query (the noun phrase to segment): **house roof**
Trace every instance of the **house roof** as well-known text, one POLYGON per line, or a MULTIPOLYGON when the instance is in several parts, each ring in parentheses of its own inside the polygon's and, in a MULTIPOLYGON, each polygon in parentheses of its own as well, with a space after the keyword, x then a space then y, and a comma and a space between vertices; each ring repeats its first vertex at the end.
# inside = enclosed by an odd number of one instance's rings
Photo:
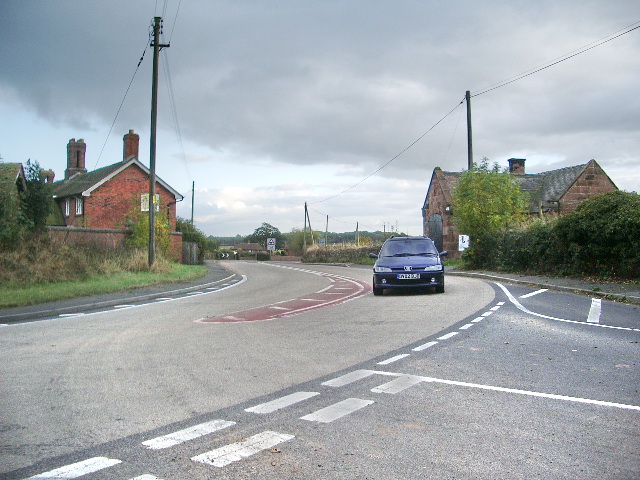
POLYGON ((8 190, 17 185, 19 185, 22 190, 26 189, 26 179, 23 166, 21 163, 0 163, 0 190, 8 190))
MULTIPOLYGON (((59 181, 53 183, 53 192, 55 197, 62 198, 73 196, 89 196, 96 189, 122 171, 133 165, 143 170, 147 175, 151 171, 135 157, 132 157, 126 161, 107 166, 84 174, 77 174, 66 180, 59 181)), ((183 196, 160 178, 156 176, 156 181, 174 195, 178 201, 183 199, 183 196)))
MULTIPOLYGON (((588 163, 535 174, 524 174, 514 175, 514 179, 520 183, 522 189, 529 194, 529 208, 531 213, 538 213, 541 207, 549 206, 560 199, 580 176, 590 164, 595 164, 599 167, 596 161, 592 159, 588 163)), ((434 177, 438 179, 443 188, 447 202, 450 202, 450 196, 451 192, 456 185, 462 172, 445 172, 436 167, 434 171, 425 202, 426 207, 432 188, 434 177)))

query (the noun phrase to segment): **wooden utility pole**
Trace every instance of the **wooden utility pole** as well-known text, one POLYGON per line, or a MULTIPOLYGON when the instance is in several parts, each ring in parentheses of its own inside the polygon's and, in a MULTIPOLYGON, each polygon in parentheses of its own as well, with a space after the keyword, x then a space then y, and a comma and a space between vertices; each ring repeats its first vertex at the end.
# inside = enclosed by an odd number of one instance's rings
POLYGON ((307 202, 305 202, 304 207, 304 220, 303 239, 303 254, 305 253, 306 249, 306 236, 307 220, 308 216, 307 211, 307 202))
POLYGON ((155 261, 155 227, 156 221, 155 214, 156 204, 155 191, 156 177, 155 173, 156 151, 157 110, 158 69, 158 62, 159 52, 161 47, 169 47, 169 45, 160 45, 159 40, 162 20, 161 17, 154 17, 154 32, 152 45, 154 49, 153 63, 152 82, 151 119, 150 150, 150 166, 149 189, 149 246, 148 257, 149 267, 151 268, 155 261))
POLYGON ((191 212, 191 224, 193 227, 194 221, 194 203, 195 185, 195 181, 192 181, 192 193, 191 212))
POLYGON ((472 136, 471 109, 470 97, 471 99, 470 91, 466 91, 466 97, 465 95, 466 100, 467 110, 467 128, 468 150, 468 170, 471 170, 473 167, 473 159, 472 136))

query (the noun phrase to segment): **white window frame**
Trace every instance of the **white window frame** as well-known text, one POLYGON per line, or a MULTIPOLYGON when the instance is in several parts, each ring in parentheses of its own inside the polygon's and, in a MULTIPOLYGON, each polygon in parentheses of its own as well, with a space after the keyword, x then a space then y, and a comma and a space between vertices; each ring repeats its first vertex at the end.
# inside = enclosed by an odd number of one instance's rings
POLYGON ((69 217, 70 215, 70 198, 66 198, 64 202, 64 213, 65 217, 69 217))
POLYGON ((82 215, 83 213, 83 198, 81 197, 76 197, 75 200, 75 214, 78 215, 82 215))

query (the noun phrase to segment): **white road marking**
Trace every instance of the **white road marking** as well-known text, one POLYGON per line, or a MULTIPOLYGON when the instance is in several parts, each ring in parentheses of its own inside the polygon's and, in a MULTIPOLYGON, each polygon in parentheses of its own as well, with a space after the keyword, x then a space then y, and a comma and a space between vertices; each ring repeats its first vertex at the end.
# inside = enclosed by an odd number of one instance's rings
POLYGON ((378 365, 386 365, 390 364, 407 357, 411 355, 409 354, 401 354, 380 362, 378 362, 378 365))
POLYGON ((424 382, 424 380, 422 377, 410 375, 403 375, 389 382, 374 388, 370 390, 375 393, 381 393, 394 394, 398 393, 419 383, 424 382))
POLYGON ((518 302, 518 301, 508 290, 504 285, 496 282, 496 283, 504 292, 514 306, 523 312, 537 317, 562 322, 583 325, 587 325, 595 327, 614 329, 628 331, 640 332, 640 329, 626 327, 622 327, 592 323, 563 319, 536 313, 529 310, 518 302))
POLYGON ((473 323, 469 323, 465 325, 460 327, 460 330, 465 330, 475 325, 473 323))
POLYGON ((334 421, 374 403, 374 401, 354 398, 349 398, 342 401, 319 410, 300 418, 304 420, 322 423, 329 423, 334 421))
POLYGON ((271 305, 273 306, 269 306, 269 308, 274 309, 288 311, 292 309, 288 308, 282 307, 271 305))
POLYGON ((486 312, 482 314, 481 313, 481 317, 485 317, 485 318, 489 316, 494 312, 490 311, 488 312, 486 312))
POLYGON ((470 322, 475 323, 482 321, 485 317, 480 316, 482 317, 477 317, 473 320, 470 322))
POLYGON ((419 346, 411 350, 416 351, 421 351, 429 348, 439 343, 436 341, 432 341, 425 344, 419 346))
POLYGON ((156 450, 168 448, 200 437, 234 425, 235 425, 235 422, 222 420, 214 420, 212 421, 201 424, 166 435, 142 442, 145 447, 156 450))
POLYGON ((489 310, 494 311, 498 311, 496 310, 500 309, 501 305, 497 305, 493 307, 489 310))
POLYGON ((83 316, 87 314, 83 313, 73 313, 71 314, 60 314, 59 317, 63 318, 67 318, 72 317, 83 316))
POLYGON ((276 432, 266 431, 253 436, 244 441, 228 445, 191 458, 193 461, 210 465, 215 466, 220 468, 234 462, 250 456, 259 452, 295 438, 294 435, 283 434, 276 432))
POLYGON ((587 320, 588 323, 599 323, 600 319, 601 311, 601 299, 596 298, 592 298, 591 305, 587 320))
POLYGON ((143 474, 145 475, 138 476, 134 478, 130 479, 133 480, 163 480, 151 474, 143 474))
POLYGON ((548 289, 539 289, 539 290, 522 295, 518 298, 528 298, 544 292, 548 291, 548 289))
MULTIPOLYGON (((558 400, 616 408, 640 411, 640 406, 627 404, 576 397, 532 391, 487 385, 435 378, 431 377, 427 377, 413 376, 424 382, 428 382, 479 389, 484 390, 501 392, 543 398, 558 400)), ((408 374, 382 371, 374 371, 375 374, 386 376, 404 377, 408 374)))
POLYGON ((349 384, 372 375, 377 372, 370 370, 356 370, 331 380, 321 383, 325 386, 337 387, 341 387, 349 384))
POLYGON ((451 338, 459 333, 460 332, 451 332, 443 336, 439 337, 438 336, 438 340, 446 340, 451 338))
POLYGON ((53 479, 58 480, 74 479, 87 474, 93 473, 112 466, 121 463, 121 460, 111 459, 104 457, 95 457, 83 461, 72 464, 34 476, 28 478, 27 480, 53 479))
POLYGON ((245 409, 246 412, 261 414, 271 413, 272 412, 292 405, 313 397, 319 395, 319 392, 297 392, 292 394, 264 403, 245 409))

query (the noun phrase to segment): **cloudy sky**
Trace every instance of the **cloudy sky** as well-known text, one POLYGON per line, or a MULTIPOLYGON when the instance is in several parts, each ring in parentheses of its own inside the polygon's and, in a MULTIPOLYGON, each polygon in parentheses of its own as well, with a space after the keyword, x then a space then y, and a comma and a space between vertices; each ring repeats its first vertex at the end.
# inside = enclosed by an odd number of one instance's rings
POLYGON ((465 90, 471 90, 475 160, 485 157, 506 167, 509 157, 526 158, 527 173, 536 173, 597 160, 621 190, 640 191, 640 28, 598 46, 594 45, 640 25, 640 4, 635 0, 442 1, 428 0, 226 0, 111 0, 107 2, 48 0, 2 0, 0 7, 0 155, 5 162, 37 161, 62 179, 66 165, 66 145, 70 138, 83 138, 87 144, 87 167, 91 170, 122 160, 122 137, 131 128, 141 135, 140 160, 149 165, 152 50, 147 48, 153 16, 164 18, 163 43, 171 43, 160 58, 157 174, 185 196, 177 213, 190 219, 192 181, 195 185, 194 222, 207 236, 248 235, 266 221, 284 232, 303 227, 305 201, 313 228, 323 230, 328 215, 330 231, 397 229, 412 234, 422 234, 420 211, 434 167, 460 172, 467 163, 465 90), (483 93, 487 89, 591 47, 596 47, 508 85, 483 93))

